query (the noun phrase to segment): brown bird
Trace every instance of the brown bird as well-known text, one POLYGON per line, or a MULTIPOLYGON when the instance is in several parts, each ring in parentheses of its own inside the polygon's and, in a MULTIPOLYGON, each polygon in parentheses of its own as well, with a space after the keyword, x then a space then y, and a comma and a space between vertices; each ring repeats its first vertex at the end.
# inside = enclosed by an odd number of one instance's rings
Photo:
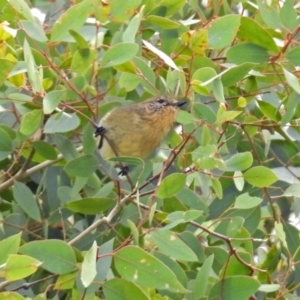
POLYGON ((99 137, 99 147, 100 153, 105 160, 116 156, 129 156, 133 157, 144 158, 151 154, 159 146, 163 139, 170 130, 175 122, 179 107, 185 104, 187 101, 177 101, 165 96, 158 96, 139 103, 115 108, 106 114, 100 122, 95 132, 95 137, 99 137), (109 139, 109 143, 105 138, 109 139))

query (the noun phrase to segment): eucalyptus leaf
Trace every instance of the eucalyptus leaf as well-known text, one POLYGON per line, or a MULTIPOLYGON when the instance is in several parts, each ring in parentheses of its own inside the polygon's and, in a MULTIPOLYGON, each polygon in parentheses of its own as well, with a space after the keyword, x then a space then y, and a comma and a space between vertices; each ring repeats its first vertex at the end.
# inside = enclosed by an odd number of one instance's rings
POLYGON ((76 113, 67 114, 69 113, 60 112, 62 113, 57 113, 50 116, 50 117, 47 121, 44 127, 44 132, 50 134, 50 133, 67 132, 76 129, 80 124, 80 120, 76 113))
POLYGON ((121 275, 125 279, 137 284, 141 284, 142 286, 158 288, 159 289, 167 289, 173 291, 177 293, 184 293, 189 292, 181 284, 178 280, 173 272, 159 260, 138 247, 132 246, 127 246, 118 251, 114 257, 115 265, 116 268, 121 275), (139 273, 139 276, 134 275, 139 273))

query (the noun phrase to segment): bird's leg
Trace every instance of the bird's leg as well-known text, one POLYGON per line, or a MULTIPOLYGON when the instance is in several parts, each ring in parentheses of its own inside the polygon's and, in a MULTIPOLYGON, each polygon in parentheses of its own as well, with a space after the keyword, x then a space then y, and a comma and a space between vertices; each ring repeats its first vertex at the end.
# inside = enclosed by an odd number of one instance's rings
POLYGON ((100 140, 99 142, 98 149, 102 149, 101 148, 103 144, 104 132, 107 130, 102 126, 98 127, 96 127, 96 129, 94 133, 95 138, 96 137, 100 136, 100 140))
POLYGON ((118 173, 118 175, 124 176, 128 175, 129 169, 129 167, 125 165, 125 166, 120 164, 116 166, 121 169, 120 170, 118 173))
MULTIPOLYGON (((98 149, 102 149, 101 148, 103 144, 103 139, 105 138, 112 149, 117 158, 118 156, 118 154, 113 144, 105 135, 106 129, 102 126, 100 126, 95 128, 94 137, 96 137, 100 136, 100 140, 99 142, 98 149)), ((131 185, 132 189, 133 188, 133 184, 128 174, 129 172, 129 167, 125 165, 125 166, 120 163, 119 163, 117 167, 121 168, 117 175, 126 176, 131 185)))

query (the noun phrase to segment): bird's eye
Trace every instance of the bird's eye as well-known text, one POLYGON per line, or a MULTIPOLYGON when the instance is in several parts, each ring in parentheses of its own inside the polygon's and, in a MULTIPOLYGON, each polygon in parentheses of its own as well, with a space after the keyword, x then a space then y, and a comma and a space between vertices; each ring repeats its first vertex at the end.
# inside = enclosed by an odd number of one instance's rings
POLYGON ((161 104, 165 102, 165 100, 163 99, 159 99, 157 102, 161 104))

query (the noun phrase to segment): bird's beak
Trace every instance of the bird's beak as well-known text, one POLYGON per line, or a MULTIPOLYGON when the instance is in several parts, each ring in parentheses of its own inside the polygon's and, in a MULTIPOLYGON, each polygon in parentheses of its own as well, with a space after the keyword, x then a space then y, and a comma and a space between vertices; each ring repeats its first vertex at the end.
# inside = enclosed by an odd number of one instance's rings
POLYGON ((174 106, 180 107, 187 103, 187 101, 176 101, 178 102, 174 103, 174 106))

